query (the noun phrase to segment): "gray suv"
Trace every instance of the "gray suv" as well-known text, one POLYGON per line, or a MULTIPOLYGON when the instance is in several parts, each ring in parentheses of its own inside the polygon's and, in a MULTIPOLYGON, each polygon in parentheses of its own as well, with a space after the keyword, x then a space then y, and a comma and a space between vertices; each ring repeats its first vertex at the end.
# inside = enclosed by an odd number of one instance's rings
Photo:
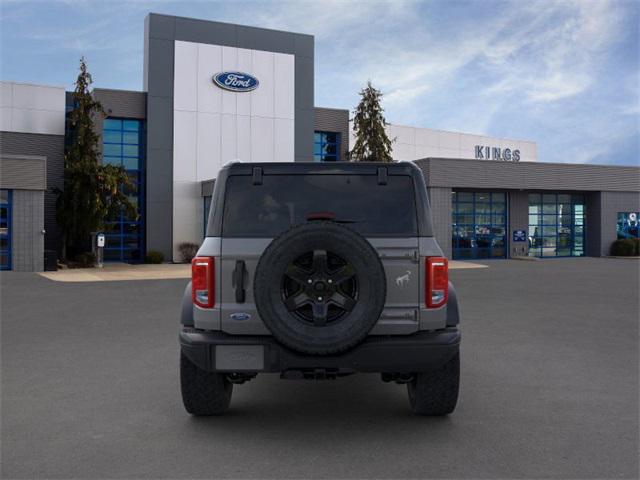
POLYGON ((229 408, 233 385, 244 383, 260 373, 278 373, 285 379, 331 379, 359 372, 380 372, 383 381, 407 384, 410 407, 418 415, 445 415, 453 412, 458 398, 460 340, 458 307, 455 292, 448 278, 448 263, 435 239, 426 188, 422 173, 413 163, 234 163, 223 168, 216 179, 205 239, 192 263, 192 279, 185 291, 182 305, 180 342, 181 346, 180 372, 182 396, 186 410, 193 415, 219 415, 229 408))

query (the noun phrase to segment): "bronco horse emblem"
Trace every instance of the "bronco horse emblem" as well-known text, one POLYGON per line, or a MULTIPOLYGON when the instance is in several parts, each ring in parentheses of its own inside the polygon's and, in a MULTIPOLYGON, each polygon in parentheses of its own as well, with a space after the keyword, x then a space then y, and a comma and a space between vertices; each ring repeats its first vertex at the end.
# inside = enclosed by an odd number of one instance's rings
POLYGON ((409 283, 410 279, 411 271, 406 271, 406 274, 396 278, 396 285, 402 287, 404 287, 404 285, 409 283))

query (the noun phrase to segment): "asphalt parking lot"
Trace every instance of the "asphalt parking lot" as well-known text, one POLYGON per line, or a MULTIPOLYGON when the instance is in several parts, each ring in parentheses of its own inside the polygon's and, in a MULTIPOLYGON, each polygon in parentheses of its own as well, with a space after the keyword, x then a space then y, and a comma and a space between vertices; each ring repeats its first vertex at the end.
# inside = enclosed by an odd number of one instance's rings
POLYGON ((332 381, 289 381, 267 374, 235 389, 230 412, 226 417, 201 419, 189 417, 182 408, 178 385, 177 313, 185 280, 84 283, 56 283, 36 275, 8 272, 1 275, 2 416, 1 433, 2 478, 553 478, 638 478, 639 359, 638 260, 581 258, 539 261, 492 261, 489 268, 452 271, 463 314, 462 381, 460 400, 455 414, 441 420, 411 416, 404 386, 382 383, 377 375, 359 375, 332 381))

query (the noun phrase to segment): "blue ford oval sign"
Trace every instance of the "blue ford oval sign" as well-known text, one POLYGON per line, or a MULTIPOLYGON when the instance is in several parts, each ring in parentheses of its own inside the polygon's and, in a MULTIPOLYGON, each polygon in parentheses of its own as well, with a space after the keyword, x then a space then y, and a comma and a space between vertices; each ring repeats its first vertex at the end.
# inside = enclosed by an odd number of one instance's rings
POLYGON ((240 72, 220 72, 213 76, 213 82, 219 87, 230 91, 239 92, 244 92, 251 91, 257 88, 259 84, 258 79, 246 73, 240 72))

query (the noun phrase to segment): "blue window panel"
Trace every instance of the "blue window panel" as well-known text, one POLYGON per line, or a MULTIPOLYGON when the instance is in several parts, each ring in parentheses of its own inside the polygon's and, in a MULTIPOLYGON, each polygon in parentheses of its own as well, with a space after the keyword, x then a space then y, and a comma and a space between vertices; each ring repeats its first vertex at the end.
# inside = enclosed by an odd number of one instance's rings
POLYGON ((136 145, 122 145, 122 148, 123 156, 128 157, 133 157, 137 159, 139 156, 139 147, 136 145))
POLYGON ((464 192, 456 191, 452 196, 452 217, 453 223, 452 236, 453 259, 506 258, 508 243, 506 232, 506 192, 464 192))
POLYGON ((104 230, 106 239, 106 245, 104 255, 105 261, 138 262, 144 259, 144 172, 144 121, 132 119, 119 119, 109 118, 104 121, 103 142, 103 163, 113 164, 124 167, 134 185, 127 187, 122 187, 124 192, 136 209, 136 213, 131 217, 124 208, 116 217, 105 222, 104 230))
POLYGON ((123 130, 129 131, 133 131, 138 132, 140 129, 140 125, 141 121, 137 120, 123 120, 123 130))
POLYGON ((105 130, 103 133, 103 140, 105 144, 108 143, 113 143, 120 144, 122 141, 122 132, 118 131, 105 130))
POLYGON ((126 131, 122 132, 122 143, 125 144, 134 145, 138 145, 139 143, 139 133, 137 132, 131 132, 126 131))
POLYGON ((314 134, 314 161, 322 162, 325 161, 339 161, 340 157, 341 138, 340 133, 332 132, 316 131, 314 134))
POLYGON ((103 125, 103 130, 122 130, 122 119, 117 119, 109 118, 104 120, 103 125))
POLYGON ((135 157, 124 157, 122 160, 122 164, 126 170, 130 171, 131 170, 137 170, 139 167, 139 158, 135 157))
POLYGON ((122 155, 122 145, 120 144, 109 144, 105 143, 103 146, 103 155, 106 156, 111 156, 118 157, 122 155))

